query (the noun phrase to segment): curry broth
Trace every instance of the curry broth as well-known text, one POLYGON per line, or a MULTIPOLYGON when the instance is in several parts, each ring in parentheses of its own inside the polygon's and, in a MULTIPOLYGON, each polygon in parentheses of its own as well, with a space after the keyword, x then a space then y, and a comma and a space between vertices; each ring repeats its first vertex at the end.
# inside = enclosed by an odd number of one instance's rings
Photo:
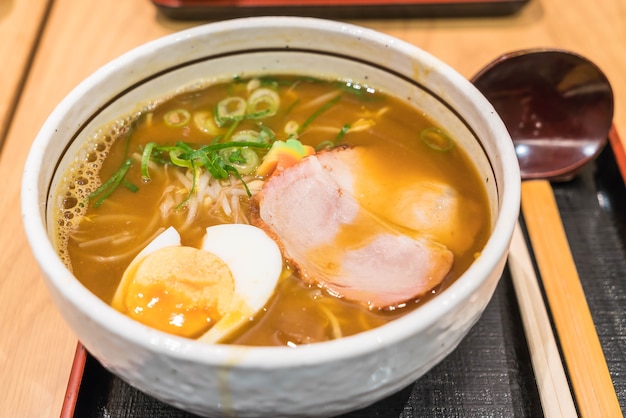
MULTIPOLYGON (((460 229, 438 239, 454 253, 455 259, 452 270, 442 286, 419 300, 387 311, 371 310, 360 304, 338 299, 313 286, 303 284, 287 265, 272 300, 253 322, 227 340, 232 343, 256 345, 296 345, 346 336, 379 326, 410 311, 450 284, 466 270, 485 245, 490 232, 489 208, 485 187, 476 169, 462 150, 454 145, 443 152, 420 140, 420 133, 434 126, 425 115, 397 99, 350 84, 282 76, 274 79, 261 79, 278 91, 281 98, 280 108, 275 116, 261 120, 244 120, 238 124, 237 130, 259 130, 259 123, 273 132, 278 140, 286 140, 285 126, 294 120, 301 126, 314 117, 297 137, 303 144, 317 146, 325 141, 370 148, 377 157, 367 162, 371 177, 358 183, 365 206, 396 222, 398 217, 393 202, 398 201, 398 190, 410 190, 423 181, 436 181, 447 185, 455 191, 461 211, 457 222, 460 229), (333 105, 315 115, 319 108, 339 96, 333 105)), ((70 169, 59 189, 59 209, 57 214, 59 251, 67 256, 76 277, 102 300, 110 302, 125 269, 135 256, 155 235, 159 229, 173 226, 180 230, 183 245, 199 247, 206 227, 216 224, 233 222, 218 206, 197 212, 191 224, 188 219, 189 211, 185 204, 160 216, 164 190, 170 186, 172 194, 185 195, 189 190, 176 182, 182 169, 169 165, 150 170, 150 181, 143 180, 139 162, 141 150, 150 142, 173 146, 179 141, 196 146, 213 143, 217 135, 228 135, 229 127, 201 129, 192 122, 179 127, 166 125, 163 118, 172 110, 185 109, 191 114, 214 111, 217 99, 245 93, 248 80, 236 80, 230 83, 220 83, 166 100, 120 123, 104 128, 94 135, 91 147, 99 152, 102 163, 95 161, 91 153, 70 169), (90 176, 107 181, 129 157, 133 162, 123 180, 138 187, 135 191, 120 186, 96 208, 91 200, 80 213, 76 209, 95 188, 84 178, 90 176), (85 187, 81 195, 75 191, 85 187)), ((243 212, 247 210, 248 198, 244 196, 239 199, 243 212)))

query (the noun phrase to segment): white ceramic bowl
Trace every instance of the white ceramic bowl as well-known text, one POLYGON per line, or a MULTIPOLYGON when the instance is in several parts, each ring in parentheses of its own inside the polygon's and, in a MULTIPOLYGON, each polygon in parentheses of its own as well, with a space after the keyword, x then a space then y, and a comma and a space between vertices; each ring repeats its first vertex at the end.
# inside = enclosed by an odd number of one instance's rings
POLYGON ((24 171, 22 200, 24 225, 31 245, 54 301, 82 343, 108 369, 141 390, 165 402, 200 415, 215 416, 266 417, 329 416, 364 407, 409 385, 450 353, 479 318, 490 299, 503 270, 512 231, 518 215, 520 183, 517 161, 507 131, 490 104, 470 83, 446 65, 420 49, 389 36, 349 24, 315 19, 265 17, 218 22, 177 33, 138 47, 101 68, 72 91, 52 113, 35 140, 24 171), (339 340, 294 348, 245 347, 222 345, 207 345, 150 329, 115 311, 83 287, 64 266, 49 241, 49 220, 46 203, 55 184, 54 174, 66 166, 68 156, 94 129, 135 109, 138 103, 168 95, 202 78, 236 74, 247 75, 266 72, 299 73, 349 78, 403 98, 425 110, 433 119, 445 126, 474 159, 488 185, 494 230, 483 252, 463 276, 440 295, 408 315, 379 328, 339 340))

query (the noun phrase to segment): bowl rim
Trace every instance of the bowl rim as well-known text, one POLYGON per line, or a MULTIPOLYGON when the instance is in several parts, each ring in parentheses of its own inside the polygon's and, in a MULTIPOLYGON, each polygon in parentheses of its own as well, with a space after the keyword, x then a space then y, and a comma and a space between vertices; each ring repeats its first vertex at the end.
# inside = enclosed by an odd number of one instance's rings
POLYGON ((21 199, 23 223, 30 246, 40 267, 47 279, 47 285, 62 290, 66 298, 82 312, 91 312, 89 319, 121 338, 152 351, 200 363, 222 365, 229 362, 233 357, 240 359, 236 366, 269 369, 288 368, 305 364, 318 364, 372 352, 406 339, 434 324, 460 301, 467 300, 496 267, 507 250, 519 212, 520 176, 513 145, 498 144, 503 168, 500 206, 492 233, 481 254, 462 275, 435 299, 437 303, 428 302, 411 312, 380 327, 354 335, 330 341, 292 347, 254 347, 219 344, 207 344, 157 331, 139 323, 118 312, 93 294, 76 279, 58 257, 50 241, 41 214, 41 204, 38 200, 41 165, 56 128, 63 120, 64 116, 89 88, 133 63, 135 57, 153 53, 181 40, 240 27, 248 29, 265 30, 275 27, 305 28, 326 33, 338 33, 382 44, 414 57, 429 65, 469 96, 471 101, 494 112, 486 123, 490 130, 504 138, 508 138, 508 132, 488 101, 471 83, 446 64, 418 47, 386 34, 352 24, 316 18, 267 16, 236 19, 205 24, 161 37, 134 48, 104 65, 81 82, 60 102, 47 119, 33 143, 24 168, 21 199))

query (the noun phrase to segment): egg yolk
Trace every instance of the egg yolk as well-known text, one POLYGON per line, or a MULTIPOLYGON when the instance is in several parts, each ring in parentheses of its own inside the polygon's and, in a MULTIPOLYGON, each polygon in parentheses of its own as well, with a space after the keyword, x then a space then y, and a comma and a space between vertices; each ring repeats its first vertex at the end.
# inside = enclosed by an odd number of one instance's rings
POLYGON ((138 262, 129 273, 132 279, 126 289, 123 301, 125 313, 136 320, 148 326, 170 333, 185 337, 196 338, 206 331, 228 312, 234 295, 234 279, 228 266, 217 256, 209 252, 190 247, 180 246, 173 246, 160 249, 148 255, 138 262))

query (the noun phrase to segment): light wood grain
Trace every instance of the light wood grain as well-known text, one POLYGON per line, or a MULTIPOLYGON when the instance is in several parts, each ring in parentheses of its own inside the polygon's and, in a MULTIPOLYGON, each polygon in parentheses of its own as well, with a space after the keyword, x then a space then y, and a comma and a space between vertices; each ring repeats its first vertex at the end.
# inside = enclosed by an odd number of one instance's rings
POLYGON ((570 249, 550 183, 543 180, 524 181, 522 188, 522 211, 542 279, 544 290, 548 301, 563 353, 581 417, 585 418, 606 417, 617 418, 623 416, 608 368, 570 249))
POLYGON ((48 1, 38 1, 32 2, 13 0, 2 0, 0 4, 0 148, 4 140, 9 122, 19 95, 22 82, 27 72, 32 52, 37 41, 39 32, 45 21, 48 1))
POLYGON ((0 239, 0 264, 4 273, 0 283, 0 367, 2 373, 0 380, 0 417, 59 417, 77 340, 52 305, 33 257, 28 247, 21 223, 19 204, 21 173, 30 144, 46 118, 60 100, 80 81, 112 58, 146 41, 179 29, 180 25, 164 25, 157 22, 154 9, 148 1, 80 1, 55 1, 50 18, 7 136, 7 140, 0 156, 0 177, 4 187, 0 208, 3 224, 0 239))
POLYGON ((516 295, 520 309, 524 330, 528 344, 544 415, 547 418, 575 417, 577 412, 555 338, 549 316, 543 301, 543 296, 519 222, 515 228, 508 259, 508 263, 516 295))
MULTIPOLYGON (((29 147, 39 128, 57 103, 77 84, 101 65, 118 55, 144 42, 195 24, 171 22, 159 16, 149 0, 102 1, 98 0, 6 0, 0 2, 0 66, 1 82, 0 106, 0 118, 13 108, 13 96, 4 92, 17 88, 23 71, 19 66, 6 72, 8 59, 29 56, 32 44, 27 41, 5 45, 5 19, 16 19, 10 23, 17 39, 28 39, 28 25, 35 25, 49 1, 54 4, 29 75, 12 120, 0 119, 0 129, 9 129, 0 158, 0 178, 3 184, 3 195, 0 201, 0 218, 4 221, 0 238, 0 267, 3 274, 0 280, 0 340, 0 417, 58 417, 77 341, 51 304, 29 249, 22 229, 18 203, 21 171, 29 147), (5 74, 11 74, 11 79, 5 83, 5 74)), ((518 15, 503 18, 465 19, 366 20, 353 22, 391 34, 425 49, 449 64, 468 78, 475 74, 483 65, 502 53, 517 49, 540 46, 562 47, 583 54, 599 64, 612 82, 618 104, 614 121, 621 132, 626 132, 626 108, 619 103, 626 103, 626 57, 622 43, 626 36, 626 3, 622 0, 532 0, 518 15)))

